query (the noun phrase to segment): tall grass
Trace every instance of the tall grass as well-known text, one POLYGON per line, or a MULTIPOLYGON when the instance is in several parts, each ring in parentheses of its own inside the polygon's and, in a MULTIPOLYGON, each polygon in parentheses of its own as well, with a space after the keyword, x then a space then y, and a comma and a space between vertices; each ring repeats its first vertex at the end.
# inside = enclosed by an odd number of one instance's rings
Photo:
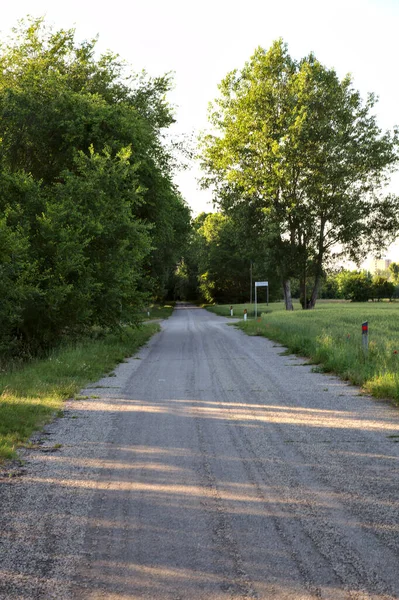
POLYGON ((33 432, 51 420, 61 407, 64 400, 73 396, 89 382, 95 381, 105 373, 109 372, 126 357, 135 353, 160 327, 156 324, 149 324, 137 329, 126 329, 121 333, 109 335, 102 339, 89 339, 55 350, 45 359, 33 361, 9 372, 3 372, 0 376, 0 460, 14 457, 17 446, 27 441, 33 432))
MULTIPOLYGON (((361 386, 368 392, 379 398, 390 398, 399 404, 399 304, 382 303, 334 303, 320 302, 313 311, 295 310, 291 312, 285 311, 282 303, 261 306, 262 315, 256 320, 241 321, 236 325, 250 335, 261 335, 281 343, 294 353, 308 357, 324 371, 335 372, 348 381, 361 386), (363 351, 361 325, 365 321, 369 321, 369 349, 366 355, 363 351)), ((229 314, 230 306, 214 307, 211 309, 218 314, 229 314)), ((234 306, 236 316, 242 316, 244 305, 234 306)))

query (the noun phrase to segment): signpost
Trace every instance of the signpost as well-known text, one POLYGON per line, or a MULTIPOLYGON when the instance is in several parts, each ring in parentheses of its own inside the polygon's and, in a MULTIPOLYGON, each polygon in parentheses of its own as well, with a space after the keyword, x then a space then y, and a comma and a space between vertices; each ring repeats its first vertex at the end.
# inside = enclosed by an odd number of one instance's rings
POLYGON ((269 302, 269 290, 268 281, 263 281, 261 282, 255 282, 255 318, 257 318, 257 288, 260 287, 266 287, 267 289, 267 306, 269 302))

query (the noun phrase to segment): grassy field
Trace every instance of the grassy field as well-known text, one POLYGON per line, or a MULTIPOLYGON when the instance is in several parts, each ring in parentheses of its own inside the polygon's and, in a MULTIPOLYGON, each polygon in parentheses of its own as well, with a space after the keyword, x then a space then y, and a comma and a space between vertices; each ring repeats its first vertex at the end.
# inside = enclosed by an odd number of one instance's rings
POLYGON ((160 327, 156 324, 149 324, 137 329, 126 329, 120 334, 109 335, 102 339, 82 341, 74 345, 56 350, 47 359, 34 361, 11 372, 3 372, 0 376, 0 462, 5 459, 15 457, 15 451, 18 446, 27 441, 33 432, 48 422, 60 411, 64 400, 72 397, 89 382, 95 381, 104 374, 109 372, 125 358, 135 353, 160 327))
MULTIPOLYGON (((261 335, 281 343, 294 353, 307 357, 322 370, 339 374, 343 378, 362 387, 367 392, 379 398, 391 398, 399 405, 399 304, 385 302, 377 303, 351 303, 319 302, 313 311, 302 311, 298 303, 293 312, 285 312, 283 303, 264 305, 258 305, 259 318, 239 322, 238 326, 250 335, 261 335), (369 349, 367 355, 363 353, 361 324, 365 321, 369 321, 369 349)), ((230 306, 209 306, 207 309, 224 316, 230 316, 230 306)), ((250 309, 249 305, 234 305, 234 316, 242 318, 244 307, 250 309)))
POLYGON ((164 305, 154 304, 150 305, 144 315, 145 320, 165 319, 169 317, 172 313, 174 309, 175 302, 171 302, 164 305))

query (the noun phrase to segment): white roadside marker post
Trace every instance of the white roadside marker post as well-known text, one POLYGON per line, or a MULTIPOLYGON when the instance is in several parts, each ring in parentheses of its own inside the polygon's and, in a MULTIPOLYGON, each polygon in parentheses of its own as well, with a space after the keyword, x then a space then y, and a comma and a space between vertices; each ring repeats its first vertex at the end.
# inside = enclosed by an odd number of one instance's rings
POLYGON ((233 316, 233 306, 230 306, 230 314, 232 318, 233 316))
POLYGON ((244 309, 244 321, 247 321, 247 309, 244 309))
POLYGON ((367 355, 368 349, 368 321, 362 323, 362 341, 363 351, 365 355, 367 355))

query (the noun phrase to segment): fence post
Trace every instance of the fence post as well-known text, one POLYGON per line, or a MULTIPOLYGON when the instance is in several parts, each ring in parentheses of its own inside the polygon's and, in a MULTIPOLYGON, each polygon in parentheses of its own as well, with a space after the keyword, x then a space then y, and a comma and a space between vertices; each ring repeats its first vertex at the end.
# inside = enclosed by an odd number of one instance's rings
POLYGON ((368 321, 362 323, 362 345, 364 354, 366 355, 368 351, 368 321))

